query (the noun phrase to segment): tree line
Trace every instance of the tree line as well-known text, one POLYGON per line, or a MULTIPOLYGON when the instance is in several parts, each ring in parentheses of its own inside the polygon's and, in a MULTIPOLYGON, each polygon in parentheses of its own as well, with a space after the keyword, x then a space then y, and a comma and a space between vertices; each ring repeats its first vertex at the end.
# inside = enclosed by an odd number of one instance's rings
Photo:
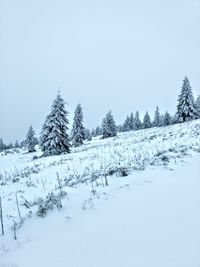
POLYGON ((102 124, 91 131, 87 128, 85 128, 83 122, 84 118, 81 104, 78 104, 74 113, 73 123, 71 132, 69 134, 69 126, 68 113, 65 108, 65 102, 59 91, 55 100, 54 100, 50 111, 45 120, 41 131, 39 141, 36 137, 35 132, 32 126, 30 126, 26 135, 26 139, 19 144, 17 140, 13 146, 13 144, 5 145, 1 137, 0 140, 0 151, 11 148, 26 147, 29 152, 34 152, 36 144, 39 144, 44 156, 57 155, 64 153, 70 153, 71 147, 80 147, 84 142, 86 140, 90 141, 94 137, 102 134, 102 138, 114 137, 120 132, 124 132, 132 130, 136 130, 145 129, 153 127, 161 127, 184 122, 200 118, 200 97, 199 95, 195 101, 189 79, 185 76, 183 83, 178 99, 177 110, 173 116, 167 111, 163 114, 161 114, 158 105, 156 108, 153 121, 147 111, 141 121, 139 111, 134 114, 132 113, 128 115, 122 125, 116 125, 114 118, 110 110, 103 119, 102 124))

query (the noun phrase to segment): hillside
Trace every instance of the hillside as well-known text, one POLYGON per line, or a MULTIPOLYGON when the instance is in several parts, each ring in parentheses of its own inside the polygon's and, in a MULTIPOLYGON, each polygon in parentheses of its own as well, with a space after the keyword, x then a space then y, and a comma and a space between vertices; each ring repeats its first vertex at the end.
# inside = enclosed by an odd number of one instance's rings
POLYGON ((98 138, 86 143, 79 148, 73 149, 72 153, 60 156, 42 157, 39 149, 34 153, 28 153, 22 150, 11 150, 8 154, 0 153, 0 194, 2 200, 5 237, 0 236, 0 267, 30 267, 59 266, 80 267, 135 266, 139 267, 200 266, 199 246, 200 242, 200 219, 199 210, 200 196, 199 192, 200 180, 198 176, 200 157, 200 119, 192 122, 161 128, 154 128, 120 134, 116 137, 103 140, 98 138), (23 224, 20 221, 16 201, 16 192, 23 224), (17 240, 13 240, 13 226, 15 220, 17 240), (62 209, 58 207, 61 199, 62 209))

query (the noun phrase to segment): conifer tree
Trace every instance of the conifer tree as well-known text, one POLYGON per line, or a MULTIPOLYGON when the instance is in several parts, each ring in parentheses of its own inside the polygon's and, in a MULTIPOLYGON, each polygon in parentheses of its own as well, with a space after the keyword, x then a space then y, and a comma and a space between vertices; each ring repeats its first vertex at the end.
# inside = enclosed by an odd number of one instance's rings
POLYGON ((82 145, 85 139, 85 129, 83 125, 83 113, 82 108, 80 104, 78 104, 75 111, 73 123, 72 134, 72 144, 76 147, 82 145))
POLYGON ((129 119, 129 126, 130 130, 133 130, 134 128, 134 116, 132 112, 131 113, 129 119))
POLYGON ((172 123, 172 119, 169 113, 166 111, 163 118, 163 125, 166 126, 170 125, 172 123))
POLYGON ((179 122, 178 113, 176 112, 172 117, 172 122, 170 123, 175 124, 179 122))
POLYGON ((96 136, 101 135, 102 134, 102 130, 100 126, 97 126, 95 130, 96 136))
POLYGON ((141 129, 142 127, 142 123, 140 119, 139 111, 136 111, 135 115, 134 124, 134 129, 137 130, 141 129))
POLYGON ((112 137, 117 135, 117 128, 112 114, 110 110, 106 115, 107 116, 103 119, 102 126, 102 130, 103 138, 112 137))
POLYGON ((4 139, 0 138, 0 151, 3 151, 5 146, 4 145, 3 140, 4 139))
POLYGON ((200 117, 200 95, 199 95, 196 100, 195 102, 195 106, 198 116, 199 119, 200 117))
POLYGON ((19 144, 18 140, 16 140, 14 146, 15 148, 19 148, 19 144))
POLYGON ((151 126, 151 121, 150 116, 148 112, 146 112, 144 116, 143 123, 143 128, 150 128, 151 126))
POLYGON ((25 143, 26 147, 28 150, 28 152, 33 152, 35 151, 35 147, 37 143, 37 138, 35 137, 35 133, 32 126, 30 126, 27 133, 25 143))
POLYGON ((121 133, 122 131, 123 133, 123 125, 118 125, 117 128, 117 132, 121 133))
POLYGON ((179 122, 183 122, 198 118, 197 110, 196 112, 195 106, 194 99, 191 86, 188 78, 186 76, 185 79, 184 79, 181 92, 178 98, 177 113, 179 122))
POLYGON ((164 125, 164 115, 162 113, 160 116, 160 120, 159 127, 165 126, 164 125))
POLYGON ((96 137, 96 130, 93 128, 91 132, 91 136, 94 137, 96 137))
POLYGON ((127 114, 127 116, 124 122, 123 127, 123 131, 125 132, 130 130, 130 118, 127 114))
POLYGON ((159 109, 159 107, 157 106, 155 111, 153 125, 155 127, 159 127, 161 123, 161 117, 159 109))
POLYGON ((53 102, 51 109, 51 112, 47 116, 42 129, 40 140, 40 146, 44 156, 57 155, 58 155, 65 152, 69 153, 70 152, 70 148, 69 137, 67 132, 68 130, 68 126, 69 122, 67 118, 68 113, 65 109, 65 103, 63 99, 60 94, 59 92, 56 98, 53 102))
POLYGON ((85 130, 85 140, 90 141, 92 140, 92 136, 90 131, 87 127, 85 130))

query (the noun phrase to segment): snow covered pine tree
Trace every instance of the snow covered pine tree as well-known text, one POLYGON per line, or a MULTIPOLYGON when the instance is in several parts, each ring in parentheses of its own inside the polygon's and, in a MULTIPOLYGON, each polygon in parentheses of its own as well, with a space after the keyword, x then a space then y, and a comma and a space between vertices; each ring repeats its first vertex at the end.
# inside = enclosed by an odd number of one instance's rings
POLYGON ((85 129, 83 125, 83 113, 82 108, 80 104, 78 104, 75 111, 73 123, 72 134, 72 144, 76 147, 77 147, 83 144, 83 142, 85 139, 85 129))
POLYGON ((139 111, 136 111, 134 121, 134 130, 138 130, 142 128, 142 123, 140 119, 139 111))
POLYGON ((67 118, 68 113, 65 109, 65 103, 61 96, 59 92, 58 93, 58 94, 52 105, 50 114, 48 115, 47 116, 42 129, 40 140, 40 146, 44 156, 57 155, 58 155, 65 152, 69 153, 70 151, 70 145, 68 133, 67 134, 68 126, 69 122, 67 118))
POLYGON ((183 122, 191 120, 196 119, 198 118, 198 114, 196 109, 195 106, 194 99, 191 86, 188 78, 186 76, 185 79, 183 81, 182 89, 180 94, 178 98, 177 113, 179 122, 183 122))
POLYGON ((38 142, 36 136, 35 138, 35 133, 32 126, 30 126, 27 133, 25 143, 26 148, 28 149, 28 152, 33 152, 35 151, 35 147, 38 142))
POLYGON ((127 114, 127 116, 123 124, 123 132, 129 131, 130 129, 130 118, 127 114))
POLYGON ((150 128, 151 126, 151 120, 150 116, 148 112, 146 112, 144 116, 143 123, 143 128, 145 129, 146 128, 150 128))
POLYGON ((159 109, 159 108, 157 105, 154 116, 153 126, 158 127, 160 126, 161 122, 161 117, 159 109))
POLYGON ((3 140, 4 139, 0 138, 0 151, 3 151, 5 146, 4 145, 3 140))
POLYGON ((198 115, 198 118, 200 118, 200 95, 199 95, 196 100, 195 103, 195 107, 197 111, 198 115))
POLYGON ((116 136, 117 134, 117 128, 112 114, 110 110, 106 115, 107 116, 103 119, 102 126, 102 130, 103 138, 112 137, 116 136))
POLYGON ((172 119, 169 113, 166 111, 163 118, 163 126, 167 126, 171 124, 172 123, 172 119))

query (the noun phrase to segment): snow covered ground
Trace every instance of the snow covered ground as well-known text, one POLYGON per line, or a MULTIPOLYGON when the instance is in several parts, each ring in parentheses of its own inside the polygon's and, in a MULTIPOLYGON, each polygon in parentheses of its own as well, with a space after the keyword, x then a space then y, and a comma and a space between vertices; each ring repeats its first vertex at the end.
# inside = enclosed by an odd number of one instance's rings
POLYGON ((45 158, 36 158, 41 154, 40 150, 31 155, 23 152, 0 156, 0 194, 3 200, 3 210, 5 230, 5 237, 0 236, 0 267, 42 267, 46 266, 93 267, 125 267, 133 266, 142 267, 180 267, 200 267, 200 214, 199 210, 200 196, 200 180, 199 175, 200 153, 200 120, 192 122, 163 128, 156 128, 120 134, 118 137, 105 140, 96 139, 75 150, 69 155, 45 158), (53 193, 56 197, 59 193, 57 177, 58 172, 63 189, 67 194, 62 194, 62 209, 58 210, 54 205, 52 210, 48 210, 46 216, 42 218, 37 216, 38 206, 46 204, 45 200, 48 194, 53 193), (20 209, 24 223, 20 226, 15 198, 17 193, 20 205, 20 209), (13 219, 17 224, 17 240, 13 240, 13 219), (109 183, 106 187, 106 177, 109 183))

